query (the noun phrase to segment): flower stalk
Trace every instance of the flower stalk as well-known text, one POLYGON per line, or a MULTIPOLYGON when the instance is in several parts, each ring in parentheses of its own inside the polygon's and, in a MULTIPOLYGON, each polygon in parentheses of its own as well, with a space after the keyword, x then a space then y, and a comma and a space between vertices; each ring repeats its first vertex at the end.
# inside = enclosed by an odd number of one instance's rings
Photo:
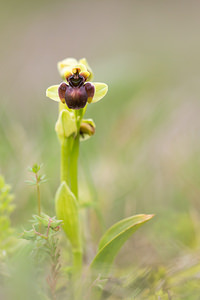
POLYGON ((61 166, 60 170, 61 174, 60 173, 61 182, 64 181, 70 186, 71 185, 70 178, 70 165, 71 151, 73 140, 72 136, 71 138, 66 139, 68 138, 63 139, 62 143, 61 144, 61 166))
POLYGON ((37 174, 36 172, 36 176, 37 188, 37 193, 38 207, 38 215, 41 216, 41 201, 40 192, 39 179, 37 174))

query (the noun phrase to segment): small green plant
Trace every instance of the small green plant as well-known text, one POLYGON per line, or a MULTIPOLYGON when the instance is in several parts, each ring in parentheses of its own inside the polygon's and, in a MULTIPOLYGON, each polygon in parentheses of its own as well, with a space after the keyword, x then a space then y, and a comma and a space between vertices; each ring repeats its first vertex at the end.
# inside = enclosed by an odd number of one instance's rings
MULTIPOLYGON (((59 113, 55 128, 61 147, 61 164, 60 185, 57 191, 55 199, 56 212, 57 218, 63 220, 63 229, 67 237, 70 242, 73 256, 73 267, 74 281, 81 276, 83 264, 83 254, 84 248, 82 234, 83 225, 80 216, 80 203, 78 195, 78 161, 80 141, 91 136, 95 133, 95 125, 92 119, 84 119, 84 117, 88 104, 96 102, 100 100, 106 95, 108 88, 105 83, 98 83, 92 82, 93 76, 92 70, 85 59, 76 60, 72 58, 68 58, 58 63, 58 70, 64 82, 59 85, 50 86, 46 91, 46 95, 51 99, 59 102, 59 113)), ((93 259, 89 268, 91 272, 91 280, 93 281, 97 278, 102 278, 109 275, 113 261, 122 246, 138 228, 153 217, 153 215, 136 215, 120 221, 107 230, 100 241, 97 253, 93 259)))
POLYGON ((38 214, 40 217, 41 213, 41 208, 40 191, 40 186, 41 184, 46 182, 47 181, 46 176, 45 174, 41 175, 39 173, 42 167, 42 165, 34 164, 32 167, 28 168, 29 172, 33 173, 34 175, 33 177, 32 175, 32 180, 27 180, 26 183, 33 186, 36 186, 37 193, 38 209, 38 214))
POLYGON ((46 175, 40 175, 39 172, 41 169, 41 165, 35 164, 28 170, 34 174, 31 180, 26 181, 28 184, 36 186, 37 194, 38 211, 38 215, 33 215, 33 219, 30 221, 32 224, 32 229, 28 230, 24 230, 20 237, 23 239, 28 240, 33 242, 32 254, 37 266, 45 259, 49 258, 49 262, 50 268, 49 273, 46 278, 47 283, 49 287, 50 293, 52 299, 56 299, 56 288, 59 272, 61 265, 59 260, 60 256, 60 251, 58 247, 58 241, 57 234, 63 221, 61 220, 57 220, 56 217, 51 217, 42 212, 41 211, 40 185, 40 184, 46 182, 46 175))
POLYGON ((60 251, 58 247, 58 239, 56 235, 60 229, 60 225, 62 224, 62 220, 57 220, 56 217, 52 217, 52 218, 42 212, 41 215, 33 215, 33 220, 31 220, 32 224, 32 229, 27 231, 26 230, 21 234, 21 238, 28 240, 33 242, 32 256, 35 262, 38 267, 44 260, 48 260, 49 269, 49 273, 46 277, 46 280, 49 287, 50 294, 52 299, 56 299, 56 287, 59 273, 61 266, 59 258, 60 258, 60 251))

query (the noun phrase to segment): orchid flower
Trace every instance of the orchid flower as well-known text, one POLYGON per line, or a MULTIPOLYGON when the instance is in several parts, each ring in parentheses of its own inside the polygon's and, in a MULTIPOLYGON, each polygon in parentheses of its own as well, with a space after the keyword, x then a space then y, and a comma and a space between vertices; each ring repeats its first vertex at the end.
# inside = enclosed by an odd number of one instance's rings
POLYGON ((46 91, 46 96, 53 100, 66 104, 68 109, 73 109, 77 110, 85 107, 87 103, 94 103, 102 99, 106 94, 108 90, 108 86, 104 83, 94 82, 90 82, 93 78, 93 74, 91 69, 88 64, 86 59, 81 59, 78 61, 73 58, 68 58, 58 63, 58 70, 61 76, 65 80, 59 85, 54 85, 49 87, 46 91))

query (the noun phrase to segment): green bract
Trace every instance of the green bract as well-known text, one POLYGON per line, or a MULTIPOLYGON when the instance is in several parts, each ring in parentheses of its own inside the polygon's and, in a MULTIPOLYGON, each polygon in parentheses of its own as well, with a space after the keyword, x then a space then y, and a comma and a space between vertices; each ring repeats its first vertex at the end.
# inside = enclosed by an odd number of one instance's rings
POLYGON ((55 126, 55 130, 57 133, 59 138, 68 138, 70 135, 75 134, 76 134, 77 130, 76 121, 75 116, 73 112, 69 112, 67 109, 63 109, 59 114, 59 116, 55 126))
POLYGON ((60 186, 56 194, 56 213, 57 217, 61 220, 63 220, 63 228, 67 236, 71 243, 73 250, 80 250, 81 248, 81 240, 80 231, 79 220, 78 205, 77 200, 65 181, 63 181, 60 186))

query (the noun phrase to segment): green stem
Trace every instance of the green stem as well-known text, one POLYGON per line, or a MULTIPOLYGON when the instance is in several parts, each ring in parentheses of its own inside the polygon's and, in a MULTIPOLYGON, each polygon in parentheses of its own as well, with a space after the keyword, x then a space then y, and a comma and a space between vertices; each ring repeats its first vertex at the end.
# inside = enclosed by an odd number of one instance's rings
POLYGON ((41 206, 40 195, 40 191, 39 184, 37 184, 37 192, 38 206, 38 215, 41 216, 41 206))
POLYGON ((73 266, 74 270, 73 275, 73 299, 75 300, 79 300, 82 298, 82 294, 81 281, 80 283, 81 278, 82 262, 82 250, 77 248, 78 249, 73 249, 73 266))
POLYGON ((71 187, 71 189, 75 196, 78 201, 78 165, 79 147, 79 134, 78 134, 75 139, 73 145, 71 153, 70 168, 71 187))
POLYGON ((82 268, 82 250, 80 249, 73 249, 73 258, 74 274, 76 274, 76 275, 80 274, 80 272, 82 268))
MULTIPOLYGON (((37 193, 38 207, 38 215, 41 216, 41 205, 40 190, 39 183, 38 174, 36 174, 37 189, 37 193)), ((41 222, 39 222, 39 231, 41 231, 41 222)))
POLYGON ((75 113, 77 129, 77 134, 74 140, 74 141, 71 153, 70 170, 71 185, 71 189, 75 196, 78 201, 78 158, 79 154, 80 136, 80 126, 83 114, 83 109, 79 109, 81 110, 76 110, 75 113))
POLYGON ((70 186, 71 185, 70 176, 70 162, 71 150, 73 139, 74 138, 70 137, 68 138, 64 138, 61 144, 61 182, 64 181, 70 186))
MULTIPOLYGON (((82 110, 80 111, 75 111, 76 120, 77 128, 77 132, 78 132, 73 142, 72 148, 71 150, 70 169, 71 186, 71 190, 74 194, 78 202, 78 160, 79 154, 80 136, 80 132, 79 134, 80 128, 82 110)), ((82 249, 81 245, 79 249, 73 249, 73 258, 74 272, 75 277, 79 277, 82 267, 82 259, 83 261, 82 254, 82 249)))
MULTIPOLYGON (((64 138, 61 143, 61 182, 64 181, 66 182, 77 199, 78 199, 78 166, 79 146, 79 142, 80 134, 79 134, 81 118, 82 116, 82 110, 80 111, 75 111, 77 127, 77 132, 78 132, 76 136, 71 136, 67 138, 64 138)), ((80 276, 81 271, 82 267, 82 246, 80 241, 80 244, 77 248, 77 246, 72 249, 73 255, 74 276, 75 278, 73 279, 78 279, 80 276)), ((76 289, 73 290, 76 291, 76 289)))

